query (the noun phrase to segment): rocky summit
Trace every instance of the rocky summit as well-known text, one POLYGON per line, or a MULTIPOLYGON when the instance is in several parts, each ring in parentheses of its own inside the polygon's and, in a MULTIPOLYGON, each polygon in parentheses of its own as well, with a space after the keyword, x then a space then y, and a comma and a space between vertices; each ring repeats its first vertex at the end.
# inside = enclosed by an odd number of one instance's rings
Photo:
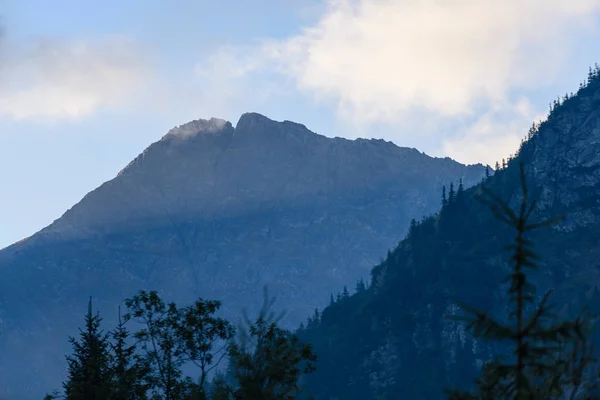
POLYGON ((368 275, 371 268, 405 233, 410 221, 439 209, 442 185, 461 179, 466 187, 478 183, 485 173, 482 165, 464 166, 448 158, 433 158, 418 151, 381 140, 329 138, 312 132, 303 125, 287 121, 277 122, 255 113, 243 114, 235 127, 224 119, 196 120, 175 128, 145 150, 114 178, 91 192, 48 227, 0 252, 0 397, 14 399, 40 398, 65 377, 64 355, 69 352, 68 336, 76 335, 86 309, 88 297, 92 296, 108 328, 115 322, 118 305, 141 289, 158 290, 165 300, 185 302, 200 297, 222 301, 224 315, 235 320, 244 308, 254 313, 261 304, 264 285, 277 299, 278 308, 287 312, 284 324, 295 327, 317 307, 322 308, 334 293, 368 275))

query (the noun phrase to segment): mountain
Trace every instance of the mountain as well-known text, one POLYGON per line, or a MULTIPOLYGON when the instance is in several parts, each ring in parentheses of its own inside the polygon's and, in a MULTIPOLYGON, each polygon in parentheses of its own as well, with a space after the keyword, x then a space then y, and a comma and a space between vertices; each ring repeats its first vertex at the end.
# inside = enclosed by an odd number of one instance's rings
POLYGON ((242 115, 235 127, 222 119, 197 120, 175 128, 145 150, 114 178, 91 192, 48 227, 0 252, 0 393, 11 399, 40 398, 44 392, 56 388, 64 374, 64 354, 69 351, 67 337, 76 335, 90 294, 109 328, 116 318, 118 305, 141 289, 156 290, 168 301, 186 302, 199 297, 223 301, 223 315, 236 321, 243 309, 255 312, 262 302, 262 287, 267 284, 271 294, 277 296, 279 308, 287 311, 286 326, 296 326, 317 307, 325 305, 331 293, 368 275, 370 267, 403 235, 411 218, 429 214, 439 207, 442 185, 461 178, 467 187, 477 183, 484 175, 483 165, 465 166, 450 159, 432 158, 414 149, 402 148, 382 140, 350 140, 321 136, 294 122, 275 122, 254 112, 242 115))
POLYGON ((478 186, 460 192, 440 211, 412 225, 406 237, 371 272, 371 286, 324 309, 310 327, 298 331, 302 338, 312 343, 319 357, 316 374, 307 377, 308 391, 318 399, 443 399, 445 388, 469 389, 484 363, 492 358, 501 348, 473 338, 463 324, 446 317, 462 314, 456 304, 460 302, 500 317, 507 315, 506 287, 501 284, 509 269, 509 260, 505 248, 514 236, 476 197, 482 185, 516 208, 522 199, 518 165, 524 164, 531 196, 539 201, 533 220, 566 215, 559 225, 538 231, 530 236, 541 259, 539 272, 530 275, 538 287, 538 301, 548 289, 555 289, 551 299, 556 304, 558 316, 573 316, 586 305, 596 312, 600 309, 600 125, 600 69, 595 69, 577 93, 554 104, 546 121, 533 126, 514 159, 478 186))

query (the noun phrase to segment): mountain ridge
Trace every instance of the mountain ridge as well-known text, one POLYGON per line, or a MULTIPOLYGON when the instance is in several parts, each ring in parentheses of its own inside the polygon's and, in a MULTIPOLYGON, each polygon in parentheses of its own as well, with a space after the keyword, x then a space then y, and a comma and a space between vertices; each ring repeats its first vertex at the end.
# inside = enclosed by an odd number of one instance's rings
POLYGON ((199 120, 175 128, 147 148, 117 176, 91 192, 55 222, 29 238, 0 251, 0 353, 0 394, 14 398, 40 398, 64 377, 64 355, 68 350, 67 336, 75 336, 90 294, 102 313, 107 329, 114 325, 118 306, 139 289, 158 290, 165 300, 185 303, 200 297, 223 301, 222 315, 235 321, 246 308, 251 314, 260 308, 262 286, 267 286, 287 313, 284 326, 293 327, 328 299, 329 293, 366 275, 381 254, 398 242, 410 220, 438 209, 441 185, 462 178, 466 187, 476 184, 485 175, 483 166, 464 166, 449 159, 438 159, 379 140, 350 140, 317 135, 300 124, 274 121, 252 112, 241 117, 237 127, 221 119, 199 120), (210 134, 197 134, 204 129, 210 134))
MULTIPOLYGON (((307 144, 315 146, 332 141, 338 141, 338 147, 347 146, 353 143, 369 146, 383 146, 381 149, 398 157, 406 157, 404 163, 410 165, 410 161, 425 156, 429 161, 439 163, 440 169, 451 164, 457 166, 461 164, 448 158, 439 158, 427 156, 415 149, 397 146, 393 143, 375 139, 361 139, 351 140, 340 138, 328 138, 310 131, 303 125, 288 121, 277 122, 257 113, 245 113, 240 117, 235 129, 229 121, 216 118, 195 120, 172 129, 158 141, 151 144, 113 178, 92 191, 51 224, 40 231, 42 235, 54 234, 69 237, 67 231, 76 231, 80 233, 85 229, 80 226, 93 206, 87 206, 88 210, 80 210, 86 203, 91 202, 98 208, 106 204, 114 203, 114 187, 126 181, 122 186, 145 185, 147 194, 154 195, 156 200, 166 197, 169 187, 164 180, 157 185, 149 181, 161 175, 159 163, 165 164, 178 162, 173 158, 181 156, 192 159, 201 157, 210 158, 216 168, 223 157, 239 148, 248 149, 264 147, 277 139, 284 140, 283 147, 288 146, 293 151, 306 153, 307 144), (93 197, 101 196, 103 192, 110 192, 99 201, 93 197), (69 220, 71 227, 65 228, 64 220, 69 220), (209 147, 217 150, 207 153, 209 147), (270 136, 264 136, 266 131, 270 132, 270 136), (141 178, 144 182, 133 182, 141 178), (271 128, 278 125, 278 131, 271 128), (195 152, 194 158, 189 155, 195 152), (208 133, 210 137, 202 136, 208 133)), ((369 185, 381 181, 377 170, 368 175, 353 172, 348 174, 349 179, 341 179, 346 190, 369 185), (362 176, 362 181, 356 181, 362 176)), ((143 209, 138 206, 146 201, 147 211, 151 207, 146 198, 138 198, 135 205, 123 195, 120 203, 112 205, 114 209, 128 207, 129 213, 134 215, 141 210, 138 221, 150 217, 157 217, 157 213, 149 211, 149 215, 143 215, 143 209)), ((224 196, 234 203, 231 208, 239 207, 248 198, 229 190, 224 196)), ((211 181, 212 186, 205 189, 211 190, 220 178, 216 170, 201 177, 206 181, 211 181)), ((191 207, 172 200, 162 205, 163 209, 191 207)), ((279 197, 284 198, 288 188, 284 187, 269 194, 271 199, 279 197)), ((336 190, 325 182, 321 182, 321 195, 327 195, 336 190)), ((210 211, 218 213, 228 206, 212 204, 208 206, 210 211)), ((195 162, 190 163, 190 167, 202 167, 209 169, 211 164, 195 162)), ((324 169, 338 168, 343 161, 338 159, 336 165, 323 165, 324 169)), ((208 194, 204 193, 196 197, 197 202, 206 202, 208 194)), ((481 163, 466 167, 483 169, 481 163)), ((385 163, 379 163, 379 167, 392 168, 385 163)), ((127 220, 122 214, 115 219, 127 220)), ((170 170, 172 177, 179 171, 170 170)), ((89 224, 98 224, 98 221, 88 221, 89 224)), ((287 179, 291 181, 294 177, 288 175, 287 179)), ((246 192, 253 189, 249 187, 245 187, 246 192)), ((311 154, 300 154, 306 158, 311 154)), ((203 212, 197 208, 194 212, 203 212)), ((237 182, 242 187, 244 182, 237 182)), ((306 191, 306 184, 301 190, 306 191)), ((324 176, 329 172, 325 169, 324 176)))

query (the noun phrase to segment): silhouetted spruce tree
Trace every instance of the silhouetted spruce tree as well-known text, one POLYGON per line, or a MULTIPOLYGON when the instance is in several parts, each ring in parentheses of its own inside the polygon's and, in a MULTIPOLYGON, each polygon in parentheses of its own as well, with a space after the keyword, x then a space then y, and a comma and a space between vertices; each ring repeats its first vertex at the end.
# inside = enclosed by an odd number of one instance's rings
POLYGON ((70 336, 69 340, 73 347, 73 355, 67 356, 68 370, 68 378, 63 384, 66 400, 104 400, 112 398, 111 371, 110 366, 108 334, 103 333, 100 327, 102 319, 98 312, 95 316, 92 311, 92 299, 90 298, 88 305, 88 310, 85 316, 85 328, 80 330, 80 336, 79 341, 70 336))
POLYGON ((456 194, 455 191, 453 183, 451 182, 450 184, 448 200, 448 204, 452 204, 454 203, 456 194))
POLYGON ((57 390, 56 390, 51 393, 44 396, 43 400, 53 400, 64 399, 65 397, 61 395, 59 391, 57 390))
POLYGON ((348 290, 346 286, 344 286, 342 293, 342 299, 344 299, 345 300, 349 298, 349 294, 348 290))
MULTIPOLYGON (((571 390, 572 400, 575 396, 574 387, 580 388, 581 383, 572 366, 582 364, 572 360, 573 356, 585 341, 585 335, 588 331, 590 320, 583 314, 573 321, 557 322, 548 302, 551 291, 548 291, 536 307, 534 298, 535 287, 528 279, 526 271, 538 269, 536 262, 538 258, 532 247, 532 243, 527 237, 531 231, 554 224, 558 219, 531 223, 529 220, 535 209, 536 202, 530 202, 525 177, 524 167, 521 163, 520 172, 523 198, 519 210, 515 212, 505 203, 485 188, 481 188, 484 194, 480 199, 487 204, 498 219, 515 230, 515 240, 509 248, 512 253, 511 258, 512 270, 505 280, 510 283, 508 293, 513 309, 509 315, 510 321, 504 323, 496 320, 484 311, 480 311, 464 305, 460 307, 472 316, 452 318, 468 322, 468 329, 472 331, 475 337, 500 342, 508 341, 513 347, 512 357, 498 356, 484 366, 481 377, 477 382, 479 391, 475 394, 457 391, 450 392, 450 399, 499 399, 534 400, 561 399, 566 390, 571 390), (530 309, 534 310, 530 313, 526 313, 530 309)), ((592 360, 585 353, 584 365, 592 360)))
POLYGON ((312 316, 308 316, 306 319, 306 328, 308 329, 312 329, 314 326, 314 317, 312 316))
POLYGON ((127 344, 131 336, 125 326, 127 319, 123 320, 121 316, 121 311, 119 306, 118 325, 111 333, 112 340, 110 344, 111 350, 111 370, 114 392, 111 400, 142 400, 147 399, 147 394, 150 388, 146 378, 149 371, 148 364, 136 354, 136 344, 127 344))
POLYGON ((442 208, 444 208, 447 204, 448 200, 447 202, 446 190, 446 186, 444 185, 442 188, 442 208))
POLYGON ((536 133, 536 126, 535 122, 534 122, 528 131, 527 136, 527 140, 531 140, 536 133))
POLYGON ((500 170, 501 166, 500 168, 500 164, 497 160, 495 166, 495 171, 496 171, 500 170))
POLYGON ((417 223, 416 219, 412 218, 410 222, 408 236, 414 238, 414 236, 416 232, 418 223, 417 223))
POLYGON ((489 165, 486 165, 485 170, 485 178, 486 180, 489 179, 490 175, 490 169, 489 165))
POLYGON ((330 301, 329 306, 333 306, 331 305, 335 304, 334 298, 332 293, 331 295, 330 293, 330 301))
POLYGON ((364 292, 362 291, 366 290, 365 283, 363 279, 364 278, 360 278, 357 282, 355 290, 356 293, 364 292))
POLYGON ((312 316, 307 317, 307 323, 306 328, 309 329, 313 329, 318 327, 320 322, 320 314, 316 307, 312 316))

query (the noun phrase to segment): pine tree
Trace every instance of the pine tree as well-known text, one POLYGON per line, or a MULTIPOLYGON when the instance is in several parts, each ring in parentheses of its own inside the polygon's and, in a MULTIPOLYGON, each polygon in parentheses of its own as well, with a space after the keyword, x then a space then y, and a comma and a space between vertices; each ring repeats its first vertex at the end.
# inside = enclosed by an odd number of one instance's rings
POLYGON ((85 329, 80 329, 80 336, 79 341, 70 336, 69 340, 73 347, 73 355, 67 356, 68 370, 68 378, 63 385, 66 400, 104 400, 112 398, 111 387, 111 371, 109 363, 108 334, 104 334, 100 327, 102 319, 99 314, 93 315, 92 308, 92 299, 90 298, 88 305, 88 310, 85 316, 85 329))
POLYGON ((415 233, 417 226, 417 222, 415 218, 411 219, 409 227, 409 236, 414 234, 414 231, 415 233))
POLYGON ((360 278, 357 282, 355 289, 355 292, 358 293, 365 291, 366 288, 365 285, 363 278, 360 278))
POLYGON ((113 382, 114 394, 111 400, 141 400, 147 398, 146 394, 149 390, 149 386, 146 381, 147 367, 144 362, 137 357, 136 352, 136 344, 128 345, 129 333, 125 326, 127 320, 123 320, 121 316, 121 311, 119 306, 118 319, 118 326, 111 332, 112 340, 110 346, 112 351, 111 370, 113 382))
POLYGON ((334 298, 332 292, 330 295, 330 301, 329 306, 331 306, 335 303, 334 298))
POLYGON ((448 201, 448 204, 450 204, 454 203, 456 194, 455 191, 453 183, 451 181, 450 185, 448 201))
POLYGON ((535 306, 535 287, 528 279, 526 270, 534 270, 538 268, 536 261, 538 257, 533 250, 532 243, 527 237, 531 231, 554 224, 558 219, 531 223, 529 219, 535 210, 535 202, 529 202, 523 163, 521 166, 522 202, 518 212, 513 211, 508 205, 483 187, 484 196, 479 198, 489 206, 495 216, 515 231, 515 241, 509 248, 512 252, 511 258, 512 270, 506 280, 510 283, 508 293, 513 309, 508 317, 513 319, 507 323, 498 322, 486 312, 480 311, 467 306, 460 307, 472 316, 452 318, 468 322, 468 329, 473 331, 474 337, 500 342, 506 341, 512 344, 514 350, 512 359, 497 357, 484 366, 483 375, 478 381, 478 395, 456 391, 451 393, 451 399, 556 399, 563 395, 565 389, 573 389, 577 381, 565 366, 572 365, 557 352, 569 345, 580 346, 584 341, 584 336, 589 326, 589 321, 583 315, 572 321, 557 323, 548 303, 550 291, 545 294, 539 304, 535 306), (525 312, 534 306, 534 311, 528 316, 525 312))
POLYGON ((499 171, 501 167, 500 166, 499 162, 497 160, 495 166, 495 171, 499 171))
POLYGON ((490 178, 490 169, 489 165, 486 165, 485 170, 485 178, 486 180, 490 178))
POLYGON ((442 188, 442 208, 444 208, 447 204, 446 188, 445 184, 442 188))
POLYGON ((349 298, 349 293, 346 286, 344 286, 342 293, 342 299, 346 300, 347 299, 349 298))
POLYGON ((61 395, 59 391, 56 390, 51 393, 44 396, 43 400, 57 400, 65 397, 61 395))
POLYGON ((306 319, 306 327, 307 329, 311 329, 314 328, 314 317, 312 316, 308 316, 306 319))

